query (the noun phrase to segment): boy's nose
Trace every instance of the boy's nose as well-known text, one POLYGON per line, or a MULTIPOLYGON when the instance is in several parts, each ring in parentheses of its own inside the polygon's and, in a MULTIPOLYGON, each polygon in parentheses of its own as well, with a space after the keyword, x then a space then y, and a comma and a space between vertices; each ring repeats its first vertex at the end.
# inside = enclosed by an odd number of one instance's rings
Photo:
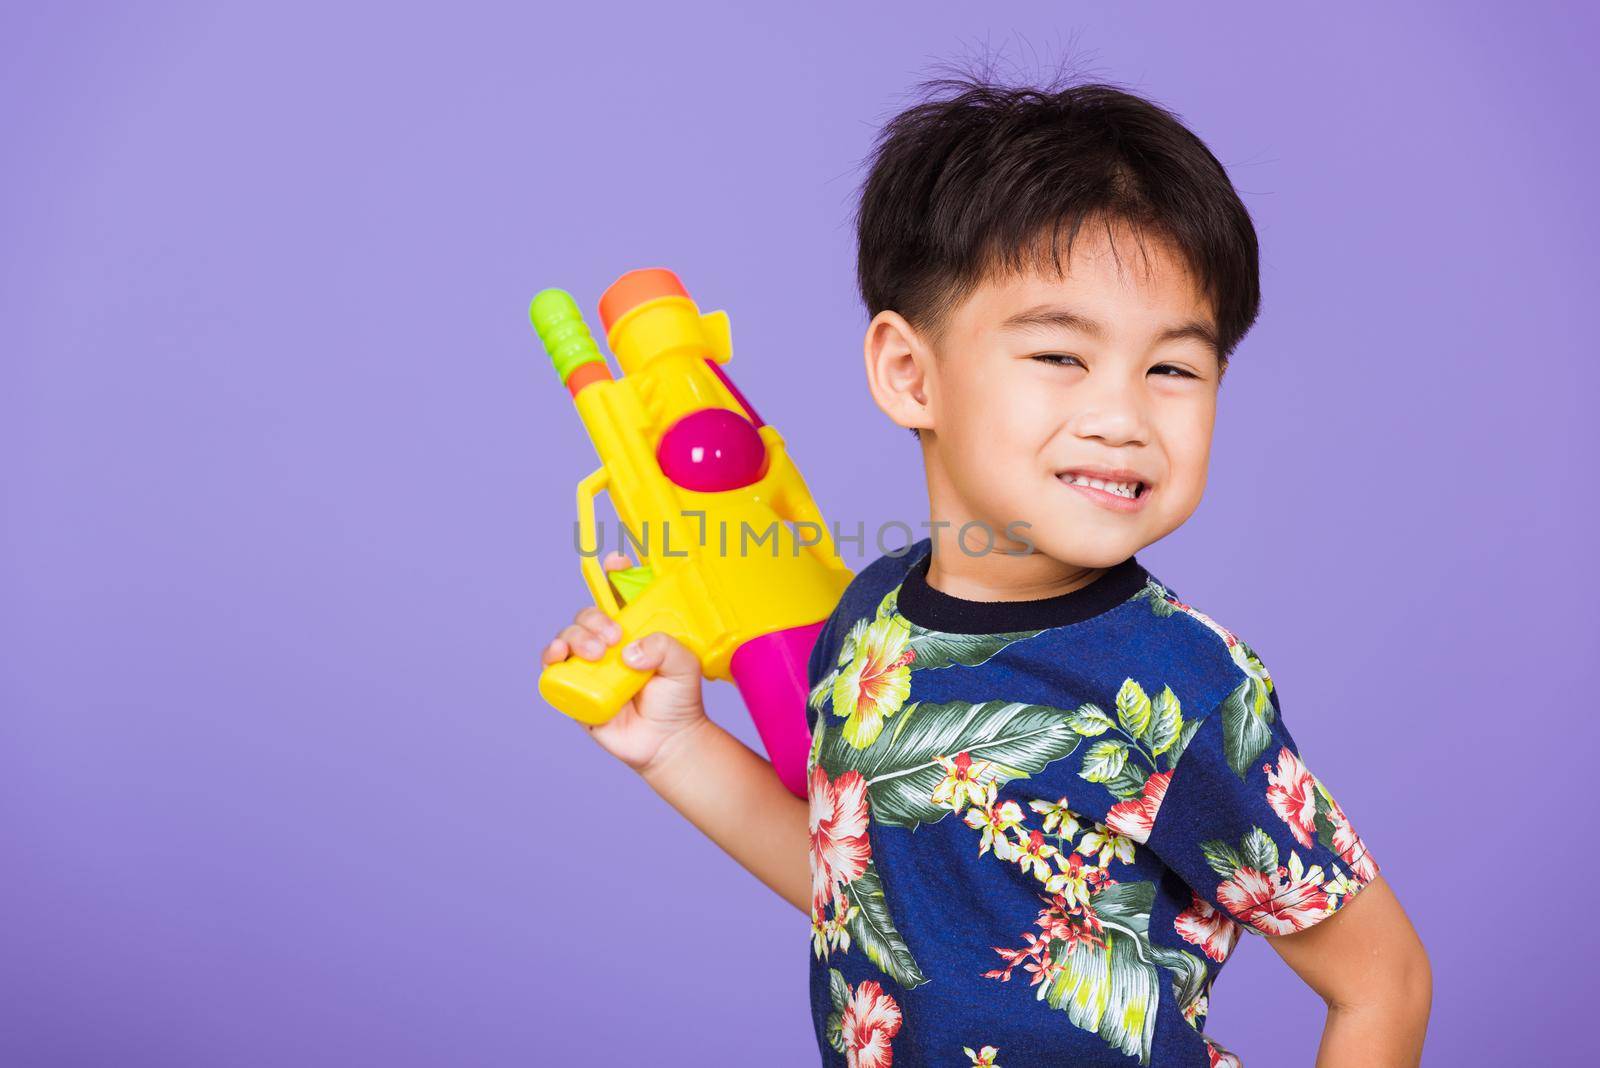
POLYGON ((1138 445, 1147 443, 1149 435, 1149 424, 1141 399, 1125 389, 1106 388, 1082 397, 1082 402, 1069 422, 1069 429, 1077 437, 1102 441, 1109 445, 1138 445))

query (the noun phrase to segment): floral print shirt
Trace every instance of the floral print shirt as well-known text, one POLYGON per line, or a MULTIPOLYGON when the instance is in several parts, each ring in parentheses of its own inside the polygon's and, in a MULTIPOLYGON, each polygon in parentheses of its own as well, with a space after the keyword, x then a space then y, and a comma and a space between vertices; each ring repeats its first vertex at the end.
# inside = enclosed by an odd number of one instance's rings
POLYGON ((823 1064, 863 1068, 930 1065, 1237 1066, 1238 1059, 1203 1031, 1212 984, 1243 932, 1274 936, 1302 930, 1331 915, 1376 876, 1378 869, 1338 803, 1305 765, 1282 719, 1272 675, 1247 644, 1179 597, 1131 557, 1075 592, 1032 601, 976 602, 945 595, 926 584, 931 543, 925 537, 900 556, 883 556, 857 575, 819 636, 810 664, 808 785, 812 882, 810 998, 823 1064))

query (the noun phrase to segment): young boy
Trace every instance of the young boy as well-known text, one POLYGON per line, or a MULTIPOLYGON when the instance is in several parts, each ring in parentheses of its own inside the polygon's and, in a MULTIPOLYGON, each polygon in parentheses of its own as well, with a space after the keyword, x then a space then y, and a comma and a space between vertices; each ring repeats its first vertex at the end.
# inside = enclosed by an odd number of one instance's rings
MULTIPOLYGON (((811 661, 809 805, 786 792, 769 764, 704 715, 696 659, 665 633, 641 638, 630 663, 657 671, 633 703, 589 733, 747 868, 812 919, 812 1012, 825 1065, 1238 1065, 1203 1029, 1212 983, 1243 931, 1258 933, 1329 1006, 1317 1065, 1417 1065, 1431 999, 1430 967, 1419 940, 1344 811, 1300 760, 1269 671, 1250 647, 1150 574, 1133 555, 1183 525, 1202 498, 1220 378, 1259 307, 1257 240, 1249 217, 1215 156, 1169 112, 1106 85, 1037 90, 942 80, 945 89, 891 120, 877 146, 859 210, 859 282, 871 318, 864 345, 868 386, 882 411, 919 437, 929 496, 930 536, 861 570, 823 629, 811 661)), ((545 649, 543 660, 600 656, 616 625, 589 607, 545 649)))

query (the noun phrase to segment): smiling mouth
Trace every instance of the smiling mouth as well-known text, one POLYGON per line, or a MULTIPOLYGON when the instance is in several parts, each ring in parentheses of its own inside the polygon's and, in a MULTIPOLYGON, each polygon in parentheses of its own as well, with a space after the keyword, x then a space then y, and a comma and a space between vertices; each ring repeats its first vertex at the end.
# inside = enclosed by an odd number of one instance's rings
POLYGON ((1149 485, 1143 481, 1133 480, 1118 480, 1095 477, 1068 471, 1058 474, 1057 478, 1067 484, 1091 487, 1130 500, 1140 499, 1149 489, 1149 485))

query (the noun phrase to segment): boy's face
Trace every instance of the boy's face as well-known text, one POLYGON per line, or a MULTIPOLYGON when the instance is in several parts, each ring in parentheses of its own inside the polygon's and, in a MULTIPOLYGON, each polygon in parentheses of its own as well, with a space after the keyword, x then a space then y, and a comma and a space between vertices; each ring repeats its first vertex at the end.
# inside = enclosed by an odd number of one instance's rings
MULTIPOLYGON (((1108 568, 1176 529, 1195 511, 1205 486, 1220 374, 1213 310, 1175 250, 1156 237, 1137 238, 1123 227, 1116 230, 1114 248, 1103 224, 1088 223, 1078 232, 1064 278, 1030 275, 986 282, 951 315, 936 355, 899 315, 886 311, 868 328, 868 374, 879 405, 902 425, 921 427, 933 519, 959 525, 980 519, 996 532, 996 549, 1021 549, 1021 543, 1005 538, 1005 525, 1014 521, 1038 553, 1081 567, 1108 568), (1104 482, 1141 482, 1131 500, 1115 485, 1100 490, 1080 482, 1096 475, 1104 482)), ((975 527, 964 540, 969 553, 982 552, 987 538, 975 527)), ((942 551, 956 546, 954 536, 935 537, 942 551)))

